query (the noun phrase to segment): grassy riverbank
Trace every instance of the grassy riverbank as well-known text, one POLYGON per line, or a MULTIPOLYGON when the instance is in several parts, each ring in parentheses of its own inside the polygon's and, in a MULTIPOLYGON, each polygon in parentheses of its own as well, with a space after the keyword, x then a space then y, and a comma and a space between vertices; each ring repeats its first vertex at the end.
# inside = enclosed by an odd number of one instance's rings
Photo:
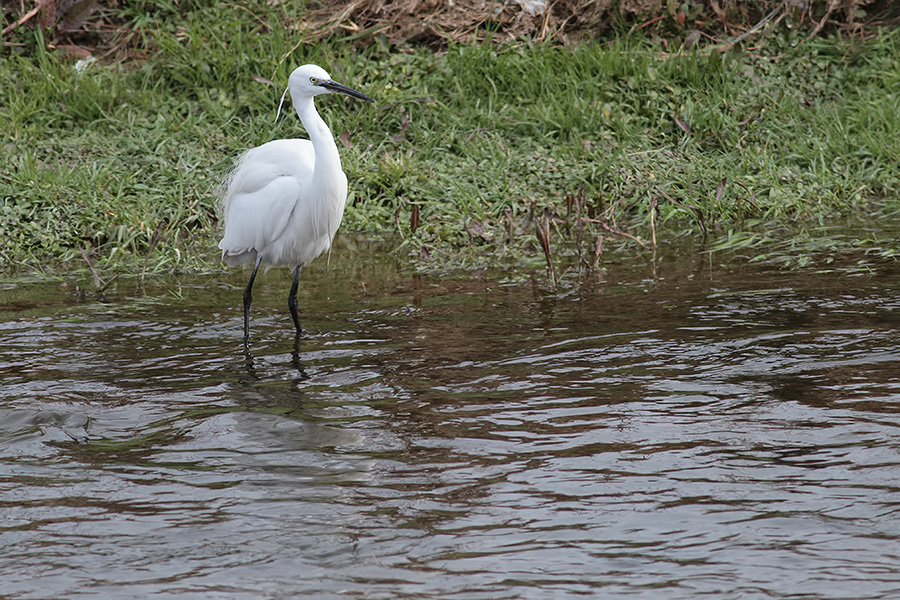
POLYGON ((0 64, 0 127, 4 148, 0 161, 0 257, 6 270, 55 269, 83 262, 83 252, 102 270, 121 271, 216 268, 216 186, 240 151, 275 138, 305 135, 294 113, 272 123, 290 69, 307 61, 322 64, 337 79, 376 98, 376 106, 336 97, 319 102, 320 110, 338 137, 352 193, 342 230, 402 233, 400 253, 408 262, 441 268, 507 265, 541 266, 547 252, 556 266, 595 264, 610 247, 625 245, 635 251, 687 235, 705 238, 714 247, 746 246, 750 256, 767 253, 767 241, 808 235, 833 218, 854 219, 886 214, 900 206, 900 104, 900 33, 885 31, 873 39, 810 39, 783 26, 744 52, 667 54, 657 42, 633 36, 567 49, 547 45, 455 46, 444 52, 376 45, 361 51, 343 42, 302 45, 275 22, 283 16, 261 5, 253 18, 236 4, 196 9, 167 24, 146 24, 157 52, 129 63, 78 65, 46 51, 39 33, 23 33, 0 64))

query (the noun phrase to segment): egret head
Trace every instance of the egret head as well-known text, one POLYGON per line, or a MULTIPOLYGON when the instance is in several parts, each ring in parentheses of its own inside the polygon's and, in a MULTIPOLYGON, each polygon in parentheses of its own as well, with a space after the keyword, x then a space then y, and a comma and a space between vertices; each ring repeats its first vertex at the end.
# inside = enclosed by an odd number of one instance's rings
POLYGON ((309 64, 296 68, 290 75, 288 88, 292 97, 296 100, 303 97, 311 97, 322 94, 331 93, 340 93, 370 102, 375 102, 364 94, 334 81, 326 71, 317 65, 309 64))

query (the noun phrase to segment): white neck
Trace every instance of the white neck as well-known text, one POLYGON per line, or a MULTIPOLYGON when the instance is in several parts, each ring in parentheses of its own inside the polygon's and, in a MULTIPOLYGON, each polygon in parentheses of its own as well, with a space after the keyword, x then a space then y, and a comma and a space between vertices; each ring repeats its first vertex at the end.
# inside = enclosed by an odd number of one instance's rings
POLYGON ((329 169, 341 171, 340 157, 333 137, 327 125, 317 112, 312 97, 306 97, 294 102, 294 107, 304 127, 307 131, 315 152, 315 163, 313 179, 317 178, 315 173, 323 173, 330 172, 329 169))

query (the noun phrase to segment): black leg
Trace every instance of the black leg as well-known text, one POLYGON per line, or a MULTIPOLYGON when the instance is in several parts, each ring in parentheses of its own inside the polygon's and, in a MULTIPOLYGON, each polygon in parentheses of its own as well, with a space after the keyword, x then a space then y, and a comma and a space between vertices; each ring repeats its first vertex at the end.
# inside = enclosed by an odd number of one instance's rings
POLYGON ((294 271, 292 284, 288 300, 288 305, 298 337, 302 332, 297 307, 297 298, 296 298, 302 266, 302 264, 297 266, 294 271))
POLYGON ((252 300, 252 289, 261 261, 261 257, 257 257, 257 259, 250 277, 250 279, 244 291, 243 296, 244 335, 244 343, 246 346, 249 342, 249 313, 252 300))
POLYGON ((297 382, 307 379, 308 377, 305 372, 304 367, 300 359, 301 333, 297 332, 295 336, 293 348, 291 355, 291 364, 298 372, 300 377, 297 382))

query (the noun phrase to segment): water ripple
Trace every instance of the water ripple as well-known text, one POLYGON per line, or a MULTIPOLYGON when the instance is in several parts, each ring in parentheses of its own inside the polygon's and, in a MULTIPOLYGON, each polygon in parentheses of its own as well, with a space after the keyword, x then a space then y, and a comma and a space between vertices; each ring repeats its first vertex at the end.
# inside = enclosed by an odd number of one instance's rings
POLYGON ((900 352, 896 277, 850 282, 827 276, 749 272, 707 280, 673 273, 670 279, 628 281, 548 299, 533 288, 476 281, 365 278, 367 288, 354 287, 360 264, 341 272, 313 271, 302 290, 307 332, 296 348, 282 308, 284 291, 274 275, 260 281, 249 354, 240 347, 239 275, 231 282, 179 279, 177 297, 121 291, 111 306, 57 298, 59 288, 29 284, 50 300, 2 313, 0 421, 0 572, 7 597, 179 597, 542 598, 551 597, 882 598, 900 595, 898 415, 900 352))

